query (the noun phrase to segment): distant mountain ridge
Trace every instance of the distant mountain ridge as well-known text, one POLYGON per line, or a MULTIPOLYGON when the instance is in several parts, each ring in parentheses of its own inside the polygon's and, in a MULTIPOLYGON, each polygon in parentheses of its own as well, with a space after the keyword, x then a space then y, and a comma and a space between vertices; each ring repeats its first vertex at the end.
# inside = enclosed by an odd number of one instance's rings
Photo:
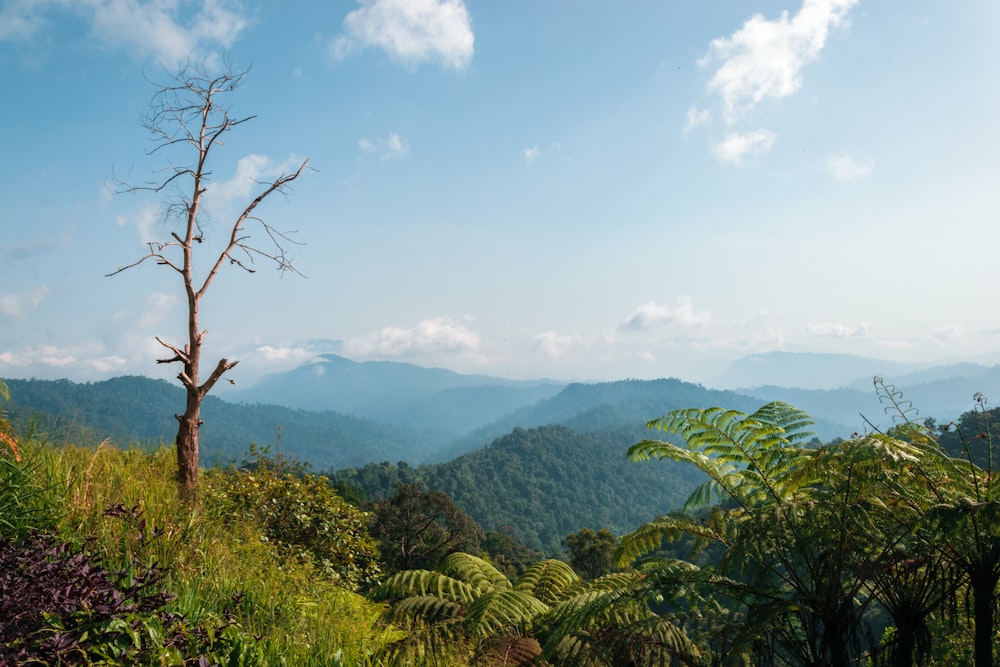
POLYGON ((735 362, 712 383, 717 386, 741 390, 746 387, 771 386, 812 390, 838 389, 872 376, 895 377, 929 368, 931 364, 895 362, 851 355, 840 354, 773 351, 766 353, 749 355, 735 362))
MULTIPOLYGON (((816 436, 825 441, 863 431, 871 424, 881 428, 891 424, 873 389, 870 376, 843 388, 819 390, 760 385, 739 391, 711 389, 677 379, 639 380, 561 385, 547 380, 521 382, 389 362, 356 362, 330 354, 313 363, 270 378, 261 387, 225 396, 245 399, 240 405, 209 396, 204 407, 203 462, 228 461, 244 455, 250 443, 278 446, 320 469, 351 467, 379 461, 405 461, 413 465, 445 461, 480 448, 515 429, 562 425, 579 434, 629 430, 641 439, 645 422, 678 408, 720 406, 750 412, 769 400, 783 400, 808 412, 816 419, 816 436), (331 405, 355 408, 353 414, 330 410, 306 410, 305 405, 331 405), (269 391, 294 408, 264 403, 269 391)), ((171 442, 177 430, 173 415, 183 403, 183 390, 175 384, 141 377, 129 377, 79 385, 68 381, 8 380, 13 394, 10 411, 23 418, 42 413, 53 416, 56 423, 85 429, 96 438, 109 437, 123 445, 133 442, 171 442)), ((919 411, 915 416, 948 421, 971 409, 974 392, 1000 398, 1000 367, 958 364, 887 377, 919 411)), ((786 364, 796 357, 786 353, 773 357, 786 364)))
POLYGON ((566 384, 548 380, 518 381, 484 375, 464 374, 441 368, 427 368, 401 362, 377 361, 357 362, 338 355, 324 354, 316 360, 287 372, 266 376, 252 387, 227 394, 230 400, 277 405, 307 410, 334 411, 415 430, 430 438, 445 440, 456 438, 484 423, 494 420, 516 409, 556 394, 566 384))

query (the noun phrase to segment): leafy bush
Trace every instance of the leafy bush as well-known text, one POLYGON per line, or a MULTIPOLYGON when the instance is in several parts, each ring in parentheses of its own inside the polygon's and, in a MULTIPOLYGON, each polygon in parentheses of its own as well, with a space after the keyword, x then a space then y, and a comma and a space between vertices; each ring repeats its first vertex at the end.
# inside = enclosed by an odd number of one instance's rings
POLYGON ((378 553, 375 543, 368 533, 368 515, 349 504, 336 494, 326 477, 305 473, 294 474, 269 464, 266 460, 258 460, 253 470, 231 469, 205 476, 212 492, 205 494, 207 511, 227 522, 238 522, 248 518, 261 529, 265 538, 275 543, 286 556, 294 557, 300 562, 310 562, 342 586, 352 589, 371 583, 379 576, 378 553))
POLYGON ((33 533, 21 544, 0 538, 0 664, 205 664, 245 653, 246 636, 232 621, 207 617, 194 624, 180 615, 165 610, 172 597, 162 586, 167 573, 159 568, 137 568, 114 572, 107 570, 100 557, 42 533, 33 533))

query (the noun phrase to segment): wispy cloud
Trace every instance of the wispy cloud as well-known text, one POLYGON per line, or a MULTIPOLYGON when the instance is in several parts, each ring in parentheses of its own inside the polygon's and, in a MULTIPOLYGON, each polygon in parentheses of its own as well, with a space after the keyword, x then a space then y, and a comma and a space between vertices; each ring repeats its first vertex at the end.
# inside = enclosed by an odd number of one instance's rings
POLYGON ((731 132, 727 134, 723 140, 714 147, 713 152, 720 161, 731 164, 740 164, 748 157, 752 157, 769 151, 772 147, 777 138, 777 134, 768 130, 760 129, 755 131, 746 133, 731 132))
POLYGON ((712 316, 707 312, 697 312, 689 296, 678 297, 676 305, 672 307, 658 304, 653 301, 640 306, 620 325, 620 329, 633 331, 644 330, 659 326, 672 324, 684 327, 702 326, 710 322, 712 316))
POLYGON ((23 319, 42 304, 52 291, 46 285, 27 292, 0 295, 0 317, 16 319, 23 319))
POLYGON ((265 155, 250 154, 238 160, 236 170, 232 177, 224 181, 211 182, 207 185, 204 197, 205 205, 214 213, 221 213, 235 202, 240 202, 241 208, 250 203, 252 194, 262 189, 261 184, 270 182, 285 174, 294 172, 302 162, 301 158, 293 155, 278 163, 265 155))
POLYGON ((164 292, 154 291, 146 297, 144 309, 136 321, 140 326, 147 327, 152 327, 157 325, 164 321, 166 317, 172 314, 172 310, 180 303, 180 299, 177 294, 164 292))
POLYGON ((131 225, 136 227, 140 243, 145 244, 158 240, 159 234, 155 228, 162 220, 162 212, 161 207, 157 204, 148 204, 135 213, 129 216, 116 216, 116 223, 119 227, 123 227, 131 225))
POLYGON ((707 123, 711 117, 711 112, 707 109, 699 110, 696 106, 691 106, 686 113, 686 119, 684 127, 685 136, 698 127, 707 123))
POLYGON ((405 156, 409 153, 409 146, 407 141, 398 134, 393 132, 384 138, 371 140, 363 136, 359 141, 359 147, 363 153, 376 154, 384 160, 405 156))
POLYGON ((344 33, 330 43, 331 52, 338 58, 346 57, 356 50, 371 47, 381 48, 397 61, 412 66, 430 62, 437 62, 446 68, 462 70, 468 66, 474 54, 474 36, 469 12, 463 0, 359 0, 361 7, 349 13, 343 21, 344 33))
POLYGON ((530 165, 538 156, 540 152, 540 148, 537 145, 533 146, 524 148, 521 152, 524 159, 526 163, 530 165))
POLYGON ((123 49, 143 58, 152 58, 166 65, 175 65, 194 55, 208 56, 214 51, 230 49, 248 24, 247 16, 237 0, 202 0, 198 2, 166 2, 151 0, 16 0, 0 8, 0 40, 28 40, 46 28, 52 14, 69 13, 89 23, 91 37, 108 48, 123 49))
POLYGON ((561 334, 554 331, 546 331, 536 336, 534 340, 536 349, 540 351, 546 356, 552 358, 558 358, 564 354, 578 342, 577 337, 571 335, 561 334))
POLYGON ((862 323, 858 325, 849 325, 841 323, 816 323, 806 325, 806 331, 809 335, 817 337, 838 339, 849 338, 858 338, 866 336, 870 330, 870 326, 866 323, 862 323))
POLYGON ((874 169, 875 165, 874 161, 870 159, 866 159, 859 162, 846 153, 834 154, 827 159, 827 169, 834 178, 841 181, 854 182, 859 181, 867 177, 874 169))
MULTIPOLYGON (((719 98, 720 115, 727 130, 726 138, 715 147, 714 153, 721 161, 738 164, 746 154, 767 152, 771 148, 777 135, 768 129, 746 133, 733 130, 734 126, 757 104, 766 99, 779 100, 792 95, 802 87, 804 67, 817 59, 825 46, 831 29, 845 25, 849 11, 859 0, 804 0, 802 7, 793 17, 786 10, 773 20, 755 13, 741 28, 727 37, 718 38, 710 42, 708 53, 698 63, 702 66, 718 65, 706 86, 706 90, 719 98)), ((709 115, 691 106, 687 114, 684 129, 686 133, 709 120, 709 115)))
POLYGON ((0 353, 0 366, 4 365, 19 369, 30 367, 36 367, 62 369, 73 367, 104 373, 121 369, 128 362, 121 356, 103 354, 103 346, 97 343, 69 346, 59 346, 47 344, 24 347, 16 351, 6 350, 0 353))
POLYGON ((349 356, 366 357, 402 357, 428 353, 450 353, 471 354, 478 353, 480 346, 480 336, 465 326, 447 317, 437 317, 422 321, 411 328, 386 327, 366 335, 345 341, 344 348, 349 356))

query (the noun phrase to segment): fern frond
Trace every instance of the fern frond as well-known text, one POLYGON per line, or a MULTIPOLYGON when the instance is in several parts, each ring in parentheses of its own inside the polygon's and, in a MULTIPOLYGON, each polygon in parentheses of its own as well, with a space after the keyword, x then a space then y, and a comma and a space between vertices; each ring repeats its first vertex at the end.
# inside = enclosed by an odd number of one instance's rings
POLYGON ((614 558, 619 567, 624 567, 643 556, 659 549, 664 541, 673 542, 686 535, 705 540, 725 544, 725 536, 717 531, 712 525, 696 521, 684 515, 665 515, 643 525, 634 531, 622 537, 614 558))
POLYGON ((409 627, 415 624, 436 624, 462 617, 465 607, 464 605, 432 595, 421 595, 404 599, 391 606, 383 615, 383 620, 386 622, 409 627))
POLYGON ((505 635, 500 637, 490 638, 482 642, 474 657, 474 664, 510 667, 526 667, 537 664, 537 659, 541 656, 542 648, 538 641, 531 637, 522 637, 505 635))
POLYGON ((447 600, 468 604, 477 596, 478 592, 472 585, 441 573, 424 570, 410 570, 397 573, 389 577, 373 591, 372 597, 377 600, 389 600, 416 596, 431 595, 447 600))
POLYGON ((545 604, 550 605, 565 598, 571 590, 579 584, 581 580, 569 564, 560 560, 550 559, 534 563, 528 567, 515 583, 514 590, 523 591, 529 593, 545 604))
POLYGON ((492 590, 506 590, 512 587, 507 577, 484 559, 466 553, 455 552, 446 557, 439 566, 439 572, 468 583, 473 588, 480 593, 492 590))
POLYGON ((503 629, 526 628, 530 627, 534 619, 548 611, 549 607, 529 593, 516 590, 499 590, 483 594, 468 607, 465 625, 470 635, 484 637, 496 634, 503 629))

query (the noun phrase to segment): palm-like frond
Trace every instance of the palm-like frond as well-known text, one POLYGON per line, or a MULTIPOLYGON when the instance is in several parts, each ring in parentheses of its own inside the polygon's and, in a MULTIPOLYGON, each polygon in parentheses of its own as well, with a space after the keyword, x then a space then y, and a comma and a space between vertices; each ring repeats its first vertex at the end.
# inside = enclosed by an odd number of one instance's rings
POLYGON ((474 587, 465 581, 460 580, 442 573, 424 570, 410 570, 397 573, 389 577, 373 591, 372 598, 378 600, 389 600, 428 595, 432 595, 447 600, 467 604, 473 601, 478 593, 474 587))
POLYGON ((567 563, 560 560, 550 559, 531 564, 519 578, 514 585, 514 590, 528 592, 544 604, 549 605, 564 599, 573 588, 579 585, 581 579, 567 563))
POLYGON ((693 660, 700 653, 697 646, 674 619, 654 613, 650 605, 661 605, 667 597, 682 596, 699 573, 698 568, 682 561, 664 561, 648 564, 645 569, 613 574, 588 583, 578 594, 556 605, 547 619, 553 628, 545 645, 545 654, 560 664, 575 665, 611 665, 628 664, 635 659, 637 664, 669 665, 672 659, 693 660))
POLYGON ((528 628, 536 617, 548 611, 549 607, 527 592, 507 589, 484 593, 469 606, 466 616, 466 627, 470 635, 484 637, 494 635, 505 629, 521 629, 528 628))
POLYGON ((713 514, 713 520, 704 522, 695 520, 683 514, 673 514, 659 517, 641 526, 633 532, 621 537, 615 556, 615 561, 620 567, 624 567, 644 555, 660 548, 664 541, 673 542, 685 536, 693 536, 697 542, 708 543, 714 542, 723 544, 728 543, 725 534, 720 531, 724 526, 717 520, 718 516, 713 514))
POLYGON ((461 552, 455 552, 446 557, 439 566, 439 571, 444 574, 466 582, 478 592, 510 589, 511 585, 506 576, 489 563, 481 558, 461 552))
POLYGON ((421 624, 430 625, 438 624, 461 618, 465 611, 465 605, 433 595, 421 595, 404 599, 393 605, 384 613, 382 618, 386 622, 411 627, 421 624))
POLYGON ((685 507, 689 509, 713 502, 725 494, 742 505, 750 505, 768 500, 781 501, 794 491, 788 477, 796 459, 802 455, 798 445, 813 435, 809 428, 813 422, 807 414, 785 403, 774 402, 765 405, 750 416, 738 411, 715 408, 678 410, 648 423, 647 427, 678 435, 686 441, 686 448, 660 441, 646 440, 633 446, 628 453, 631 459, 666 458, 692 463, 709 476, 710 481, 698 489, 689 499, 685 507))

